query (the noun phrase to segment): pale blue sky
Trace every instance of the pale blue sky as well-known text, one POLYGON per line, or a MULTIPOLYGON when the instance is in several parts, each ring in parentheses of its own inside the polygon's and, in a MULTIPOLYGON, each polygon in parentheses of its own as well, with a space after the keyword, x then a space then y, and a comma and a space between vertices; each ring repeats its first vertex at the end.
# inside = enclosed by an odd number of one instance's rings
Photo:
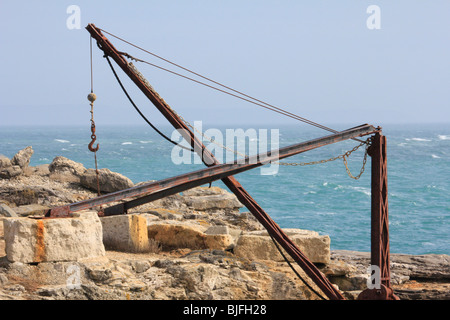
MULTIPOLYGON (((246 0, 204 1, 15 1, 0 1, 0 125, 49 125, 53 124, 76 125, 89 123, 89 103, 86 98, 90 90, 89 59, 89 34, 84 28, 90 22, 168 59, 255 97, 320 123, 339 123, 383 125, 389 123, 450 122, 450 1, 252 1, 246 0), (66 27, 67 7, 74 4, 81 8, 81 29, 70 30, 66 27), (365 11, 369 5, 378 5, 381 10, 381 30, 368 30, 366 22, 370 15, 365 11)), ((175 77, 146 65, 136 64, 154 87, 169 104, 189 121, 202 120, 208 123, 244 124, 263 123, 295 124, 295 121, 175 77)), ((94 46, 94 90, 98 97, 95 105, 97 125, 110 124, 144 124, 123 95, 99 49, 94 46)), ((127 78, 119 74, 137 103, 148 117, 161 124, 166 122, 127 78)), ((162 62, 128 47, 110 37, 117 48, 166 67, 162 62)))

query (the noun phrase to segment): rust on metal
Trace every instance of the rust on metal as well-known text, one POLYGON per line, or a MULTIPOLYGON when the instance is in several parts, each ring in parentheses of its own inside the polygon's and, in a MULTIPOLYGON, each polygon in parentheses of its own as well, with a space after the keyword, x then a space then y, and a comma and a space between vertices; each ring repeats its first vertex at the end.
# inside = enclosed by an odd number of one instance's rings
POLYGON ((390 259, 389 236, 388 203, 387 167, 386 148, 386 137, 379 132, 373 136, 371 145, 368 152, 372 159, 371 184, 371 266, 378 266, 379 288, 370 288, 365 290, 359 295, 358 299, 363 300, 395 300, 399 299, 394 294, 390 284, 390 259))

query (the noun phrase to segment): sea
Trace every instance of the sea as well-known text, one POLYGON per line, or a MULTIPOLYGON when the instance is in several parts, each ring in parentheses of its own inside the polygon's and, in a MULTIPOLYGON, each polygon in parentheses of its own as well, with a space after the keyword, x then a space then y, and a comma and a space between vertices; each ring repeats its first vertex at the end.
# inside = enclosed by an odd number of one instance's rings
MULTIPOLYGON (((389 223, 390 247, 391 253, 418 254, 450 254, 450 124, 403 124, 383 126, 383 133, 387 138, 389 223)), ((299 166, 281 166, 266 171, 257 168, 234 176, 280 227, 313 230, 321 234, 330 236, 332 250, 343 250, 370 251, 370 193, 370 156, 358 181, 349 177, 342 159, 322 163, 299 166)), ((123 174, 135 183, 152 180, 158 180, 204 168, 199 159, 182 152, 147 126, 106 126, 97 126, 98 166, 123 174)), ((56 156, 63 156, 81 163, 87 168, 94 168, 94 154, 86 147, 91 140, 90 123, 86 126, 28 126, 0 127, 0 153, 10 158, 19 150, 31 145, 34 151, 30 165, 50 164, 56 156)), ((222 132, 225 140, 227 129, 254 129, 259 135, 249 139, 246 151, 250 152, 251 142, 263 140, 263 129, 267 129, 268 144, 281 147, 324 136, 330 133, 313 127, 286 125, 225 126, 221 125, 213 128, 222 132)), ((297 155, 283 160, 292 163, 306 163, 329 159, 341 155, 359 144, 356 140, 348 140, 297 155)), ((347 165, 354 176, 358 175, 363 165, 364 146, 350 154, 347 165)), ((204 144, 219 155, 218 144, 205 139, 204 144)), ((171 138, 174 133, 170 127, 162 125, 158 128, 171 138)), ((211 185, 227 188, 220 180, 211 185)), ((340 126, 339 130, 355 126, 340 126)), ((249 211, 244 207, 241 212, 249 211)))

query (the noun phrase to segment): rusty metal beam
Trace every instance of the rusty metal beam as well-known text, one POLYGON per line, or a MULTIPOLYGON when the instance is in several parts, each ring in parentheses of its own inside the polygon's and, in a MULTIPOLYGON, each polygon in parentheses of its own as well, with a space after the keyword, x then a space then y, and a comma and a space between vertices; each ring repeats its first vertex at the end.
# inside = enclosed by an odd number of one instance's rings
POLYGON ((374 277, 377 277, 373 288, 369 288, 365 290, 359 295, 358 299, 363 300, 397 300, 398 298, 394 294, 390 284, 390 259, 389 236, 388 201, 387 166, 386 137, 380 133, 376 133, 372 138, 372 142, 368 152, 372 159, 371 164, 371 226, 371 265, 376 267, 374 277))
POLYGON ((109 212, 116 213, 122 213, 121 210, 133 207, 171 195, 233 175, 259 167, 265 164, 283 159, 300 153, 355 137, 358 137, 374 133, 377 129, 370 125, 366 124, 349 130, 308 141, 296 144, 266 153, 263 153, 242 159, 238 162, 234 162, 216 165, 211 167, 154 182, 147 183, 134 187, 74 203, 61 207, 51 209, 46 215, 50 217, 62 217, 67 216, 71 213, 96 207, 131 198, 140 197, 131 201, 127 204, 118 204, 109 212))
MULTIPOLYGON (((246 162, 250 164, 258 162, 255 166, 246 165, 245 169, 243 165, 233 165, 233 167, 242 167, 238 170, 244 170, 246 171, 260 166, 269 161, 276 161, 277 158, 282 159, 304 152, 330 144, 349 139, 349 137, 357 137, 373 133, 376 129, 369 125, 364 125, 341 133, 290 146, 279 150, 279 155, 271 156, 274 160, 262 159, 260 155, 255 156, 245 159, 246 162)), ((105 216, 111 215, 122 214, 126 213, 130 209, 161 198, 170 195, 189 189, 191 187, 180 186, 166 191, 162 191, 143 196, 133 200, 106 208, 103 211, 105 216)), ((227 172, 227 176, 239 173, 227 165, 231 168, 227 172)), ((208 183, 219 179, 211 177, 211 180, 205 183, 208 183)), ((223 165, 218 165, 213 168, 215 168, 225 166, 223 165)))

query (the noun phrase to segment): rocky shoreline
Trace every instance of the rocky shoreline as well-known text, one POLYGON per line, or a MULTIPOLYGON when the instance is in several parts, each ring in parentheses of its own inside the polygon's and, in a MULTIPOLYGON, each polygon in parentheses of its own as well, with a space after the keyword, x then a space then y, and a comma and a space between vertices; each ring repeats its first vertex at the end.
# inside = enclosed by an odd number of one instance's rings
MULTIPOLYGON (((1 220, 14 221, 23 219, 36 221, 48 208, 95 197, 97 187, 94 171, 63 157, 56 157, 49 165, 29 166, 33 150, 29 147, 20 151, 11 159, 0 155, 0 300, 120 300, 154 300, 316 300, 321 299, 301 282, 276 250, 263 228, 250 213, 240 213, 241 205, 234 195, 218 187, 200 187, 135 208, 128 214, 143 219, 151 245, 138 252, 111 244, 106 237, 109 226, 107 217, 99 218, 95 214, 96 223, 103 227, 104 250, 96 256, 70 260, 58 258, 28 262, 20 255, 13 255, 10 240, 10 222, 1 224, 1 220)), ((347 299, 355 299, 366 287, 370 257, 369 253, 329 249, 330 239, 313 231, 294 229, 284 230, 300 247, 347 299)), ((391 254, 391 281, 395 294, 402 300, 450 300, 450 255, 417 255, 391 254)), ((102 168, 100 175, 101 193, 112 192, 133 186, 132 181, 120 174, 102 168)), ((307 278, 300 269, 296 267, 301 276, 307 278)))

